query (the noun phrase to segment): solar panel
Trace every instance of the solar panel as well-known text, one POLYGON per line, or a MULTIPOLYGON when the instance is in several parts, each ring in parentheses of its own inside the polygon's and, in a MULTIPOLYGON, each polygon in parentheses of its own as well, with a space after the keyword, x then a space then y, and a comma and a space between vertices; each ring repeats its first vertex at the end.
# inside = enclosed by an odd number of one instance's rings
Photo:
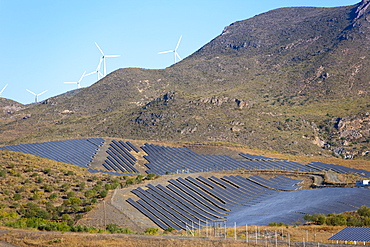
POLYGON ((347 227, 345 228, 328 239, 329 240, 349 241, 359 241, 370 242, 370 227, 347 227))

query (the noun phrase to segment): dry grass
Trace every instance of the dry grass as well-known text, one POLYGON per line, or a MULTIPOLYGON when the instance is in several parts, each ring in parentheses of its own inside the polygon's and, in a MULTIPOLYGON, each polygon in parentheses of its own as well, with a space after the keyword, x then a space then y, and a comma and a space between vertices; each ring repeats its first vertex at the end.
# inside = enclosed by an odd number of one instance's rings
MULTIPOLYGON (((127 247, 154 246, 163 246, 176 247, 191 246, 195 247, 200 246, 212 246, 223 247, 229 246, 234 247, 245 246, 245 227, 237 227, 237 235, 240 241, 234 241, 234 228, 227 228, 228 238, 220 237, 206 237, 205 229, 201 233, 201 238, 195 237, 182 236, 184 232, 173 233, 172 236, 166 235, 157 235, 153 236, 147 235, 104 234, 85 233, 40 232, 32 231, 12 230, 8 232, 0 231, 0 240, 19 246, 66 246, 70 247, 81 246, 123 246, 127 247)), ((306 242, 308 232, 309 242, 314 242, 329 243, 329 241, 325 240, 344 227, 310 226, 290 227, 276 227, 258 226, 259 238, 266 240, 257 242, 259 246, 274 245, 274 238, 268 237, 264 232, 266 231, 274 236, 276 230, 278 234, 278 240, 282 240, 280 234, 284 236, 290 235, 291 242, 296 241, 302 242, 304 237, 306 242)), ((249 244, 255 245, 254 235, 257 226, 249 226, 249 244)), ((282 239, 287 241, 287 236, 282 239)), ((280 246, 285 244, 279 242, 280 246)), ((199 234, 196 231, 196 236, 199 234)))

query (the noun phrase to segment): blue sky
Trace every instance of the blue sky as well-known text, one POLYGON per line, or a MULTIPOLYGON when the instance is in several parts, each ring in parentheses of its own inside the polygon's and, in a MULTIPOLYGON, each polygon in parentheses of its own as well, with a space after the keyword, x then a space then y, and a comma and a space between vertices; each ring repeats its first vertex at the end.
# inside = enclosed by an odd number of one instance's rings
MULTIPOLYGON (((264 12, 281 7, 303 6, 330 7, 352 5, 361 1, 357 0, 266 0, 262 1, 242 0, 189 0, 185 1, 175 0, 109 0, 105 1, 93 0, 0 0, 0 91, 7 83, 9 85, 0 96, 25 104, 32 103, 35 97, 25 89, 38 93, 49 90, 38 98, 42 100, 76 88, 76 84, 63 84, 67 81, 77 81, 85 70, 88 73, 96 70, 101 54, 93 42, 97 42, 106 55, 122 55, 116 58, 107 58, 107 73, 120 68, 136 67, 152 69, 166 68, 173 63, 173 54, 156 54, 161 51, 174 49, 181 34, 182 40, 178 49, 179 54, 183 59, 193 53, 221 33, 224 27, 236 21, 247 19, 264 12)), ((97 81, 96 75, 90 75, 81 81, 82 87, 88 87, 97 81)))

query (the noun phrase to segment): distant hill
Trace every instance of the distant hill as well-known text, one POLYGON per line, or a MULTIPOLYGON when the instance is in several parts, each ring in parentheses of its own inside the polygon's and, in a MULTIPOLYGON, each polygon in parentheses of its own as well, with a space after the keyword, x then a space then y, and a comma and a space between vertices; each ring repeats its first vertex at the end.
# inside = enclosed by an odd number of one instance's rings
POLYGON ((230 25, 224 29, 222 33, 189 57, 170 67, 162 70, 131 69, 120 69, 113 72, 90 87, 68 96, 58 96, 19 112, 4 124, 0 124, 0 139, 2 144, 26 142, 33 140, 46 140, 96 136, 104 136, 133 139, 206 143, 228 143, 281 152, 328 155, 332 153, 346 157, 369 157, 370 145, 369 121, 370 103, 370 66, 368 56, 370 49, 370 24, 367 20, 369 1, 363 1, 356 5, 332 8, 297 7, 276 9, 230 25))

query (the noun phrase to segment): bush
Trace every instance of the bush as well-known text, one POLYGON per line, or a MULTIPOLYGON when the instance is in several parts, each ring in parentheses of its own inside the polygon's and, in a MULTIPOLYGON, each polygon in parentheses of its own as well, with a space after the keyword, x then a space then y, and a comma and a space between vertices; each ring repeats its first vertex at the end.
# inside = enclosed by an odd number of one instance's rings
POLYGON ((135 184, 135 178, 130 178, 128 179, 127 179, 125 184, 128 185, 129 185, 135 184))
POLYGON ((43 174, 51 174, 51 171, 53 171, 49 168, 45 168, 43 172, 45 173, 43 174))
POLYGON ((104 188, 106 189, 104 190, 111 190, 112 188, 111 184, 107 184, 109 183, 105 184, 104 188))
POLYGON ((138 175, 136 178, 136 182, 139 183, 141 183, 144 177, 143 175, 138 175))
POLYGON ((127 234, 132 234, 133 232, 128 228, 124 228, 122 233, 127 234))
POLYGON ((111 233, 122 233, 123 231, 124 230, 117 225, 115 224, 109 224, 106 226, 106 230, 111 233))
POLYGON ((79 185, 80 191, 84 190, 86 186, 86 183, 85 182, 81 182, 79 185))
POLYGON ((74 175, 74 172, 69 170, 70 171, 68 171, 64 174, 67 176, 74 175))
POLYGON ((157 175, 153 173, 149 173, 146 177, 147 179, 151 180, 155 178, 156 176, 157 175))
POLYGON ((88 190, 84 193, 85 197, 89 198, 96 197, 97 193, 95 190, 88 190))
POLYGON ((72 191, 71 191, 67 193, 67 198, 71 198, 75 196, 75 193, 72 191))
POLYGON ((357 210, 358 214, 361 216, 366 217, 370 217, 370 207, 362 206, 361 208, 357 210))
POLYGON ((21 200, 22 199, 22 195, 20 193, 16 193, 15 195, 14 193, 13 200, 21 200))
POLYGON ((281 222, 277 223, 278 222, 271 222, 267 225, 270 226, 286 226, 286 224, 281 222))
POLYGON ((154 235, 158 234, 159 229, 157 228, 147 228, 144 233, 150 235, 154 235))
POLYGON ((0 177, 6 177, 7 172, 5 171, 7 170, 0 170, 0 177))
POLYGON ((104 198, 108 195, 108 191, 106 190, 102 190, 100 193, 100 197, 104 198))
POLYGON ((92 207, 90 205, 86 205, 83 210, 85 211, 83 212, 88 212, 92 210, 92 207))
POLYGON ((49 198, 51 200, 53 200, 57 198, 58 196, 58 194, 56 193, 52 193, 49 198))
POLYGON ((45 179, 41 177, 37 177, 36 182, 37 183, 42 183, 44 180, 45 179))
POLYGON ((164 233, 169 233, 175 230, 175 229, 171 227, 167 227, 169 228, 165 229, 164 233))
POLYGON ((43 187, 44 191, 47 192, 53 192, 54 188, 52 186, 45 184, 43 187))

